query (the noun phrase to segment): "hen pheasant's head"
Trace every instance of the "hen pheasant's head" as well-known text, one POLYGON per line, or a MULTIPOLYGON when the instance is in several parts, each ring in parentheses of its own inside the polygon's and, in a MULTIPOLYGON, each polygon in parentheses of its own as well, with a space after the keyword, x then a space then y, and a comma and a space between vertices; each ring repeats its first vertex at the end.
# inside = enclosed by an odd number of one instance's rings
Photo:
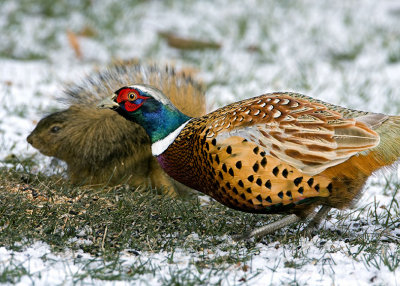
POLYGON ((184 122, 188 120, 189 117, 180 112, 160 90, 151 86, 142 84, 138 84, 136 85, 126 86, 118 89, 112 97, 104 100, 99 104, 99 108, 110 108, 115 109, 122 115, 128 119, 136 122, 143 126, 149 135, 153 143, 154 142, 163 138, 173 131, 184 122))

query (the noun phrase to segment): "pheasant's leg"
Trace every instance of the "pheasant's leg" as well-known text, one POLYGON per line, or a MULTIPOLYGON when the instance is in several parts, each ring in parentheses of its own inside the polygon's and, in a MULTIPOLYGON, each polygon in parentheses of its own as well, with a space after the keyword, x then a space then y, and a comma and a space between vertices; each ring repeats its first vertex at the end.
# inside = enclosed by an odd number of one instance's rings
POLYGON ((257 238, 274 232, 279 229, 289 225, 297 222, 301 220, 301 218, 294 214, 287 216, 280 220, 270 224, 253 230, 249 232, 242 235, 235 236, 234 239, 236 240, 249 239, 253 237, 257 238))
POLYGON ((331 209, 331 207, 327 206, 322 206, 315 216, 312 219, 307 226, 303 231, 303 234, 306 236, 311 236, 312 232, 319 226, 321 222, 326 216, 331 209))

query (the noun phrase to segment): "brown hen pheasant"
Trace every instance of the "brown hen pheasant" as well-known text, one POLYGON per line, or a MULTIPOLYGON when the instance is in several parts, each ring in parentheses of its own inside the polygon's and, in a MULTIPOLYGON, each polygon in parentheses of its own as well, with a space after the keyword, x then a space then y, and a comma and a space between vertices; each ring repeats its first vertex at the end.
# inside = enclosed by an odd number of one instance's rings
POLYGON ((242 211, 254 213, 281 213, 290 215, 279 221, 248 233, 244 237, 260 236, 311 216, 316 207, 322 206, 309 225, 308 231, 317 226, 332 207, 341 209, 350 206, 358 196, 368 177, 377 169, 394 163, 400 155, 399 141, 400 137, 400 117, 352 110, 333 105, 297 93, 277 93, 267 94, 228 105, 204 116, 197 118, 190 118, 182 113, 157 89, 144 85, 135 85, 120 88, 113 97, 113 101, 103 102, 100 106, 115 108, 125 117, 140 124, 146 131, 152 140, 152 152, 157 158, 162 168, 172 177, 183 184, 207 194, 226 206, 242 211))

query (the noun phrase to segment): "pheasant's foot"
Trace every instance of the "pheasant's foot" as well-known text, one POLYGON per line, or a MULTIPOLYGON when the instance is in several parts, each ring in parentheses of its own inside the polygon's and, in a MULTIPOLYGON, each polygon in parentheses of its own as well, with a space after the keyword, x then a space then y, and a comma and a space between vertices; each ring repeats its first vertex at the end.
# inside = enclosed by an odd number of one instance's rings
POLYGON ((327 206, 322 206, 318 212, 315 215, 306 227, 304 228, 303 233, 304 236, 311 238, 313 233, 318 227, 322 221, 324 219, 331 209, 331 207, 327 206))
POLYGON ((240 235, 233 236, 233 239, 237 241, 241 240, 245 240, 249 239, 253 237, 257 238, 274 232, 284 227, 292 224, 297 222, 301 220, 301 218, 294 214, 287 216, 280 220, 270 224, 264 226, 253 230, 244 234, 240 235))

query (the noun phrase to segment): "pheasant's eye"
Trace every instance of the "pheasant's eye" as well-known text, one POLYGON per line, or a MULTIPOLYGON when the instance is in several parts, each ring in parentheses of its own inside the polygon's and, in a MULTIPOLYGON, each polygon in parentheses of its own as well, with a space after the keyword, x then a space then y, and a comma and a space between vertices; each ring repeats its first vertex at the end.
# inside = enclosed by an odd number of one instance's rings
POLYGON ((144 104, 146 100, 150 98, 149 96, 145 96, 140 90, 130 87, 123 87, 115 92, 116 98, 113 100, 118 103, 120 107, 129 112, 132 112, 137 110, 138 109, 144 104))
POLYGON ((132 92, 129 92, 127 96, 130 101, 133 101, 137 99, 137 97, 136 93, 132 92))

